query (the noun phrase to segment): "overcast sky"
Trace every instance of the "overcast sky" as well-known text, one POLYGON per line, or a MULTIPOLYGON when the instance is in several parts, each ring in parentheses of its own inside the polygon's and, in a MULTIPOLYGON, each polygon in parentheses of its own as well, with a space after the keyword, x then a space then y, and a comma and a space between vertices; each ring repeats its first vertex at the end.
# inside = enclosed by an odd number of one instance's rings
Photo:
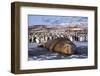
POLYGON ((69 23, 82 23, 80 22, 84 23, 88 23, 88 17, 72 16, 52 16, 38 15, 29 15, 28 18, 28 25, 30 26, 34 25, 38 25, 41 24, 39 25, 44 24, 56 24, 69 23))

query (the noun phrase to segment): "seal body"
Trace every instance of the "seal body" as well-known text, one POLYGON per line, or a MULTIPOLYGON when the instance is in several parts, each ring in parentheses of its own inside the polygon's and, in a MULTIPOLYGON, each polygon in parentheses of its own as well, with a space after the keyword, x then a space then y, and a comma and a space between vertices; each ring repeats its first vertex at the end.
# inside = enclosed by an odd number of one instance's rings
POLYGON ((56 52, 69 55, 74 53, 75 49, 76 46, 67 38, 57 38, 53 40, 50 40, 45 43, 44 44, 43 46, 48 49, 52 52, 56 52))

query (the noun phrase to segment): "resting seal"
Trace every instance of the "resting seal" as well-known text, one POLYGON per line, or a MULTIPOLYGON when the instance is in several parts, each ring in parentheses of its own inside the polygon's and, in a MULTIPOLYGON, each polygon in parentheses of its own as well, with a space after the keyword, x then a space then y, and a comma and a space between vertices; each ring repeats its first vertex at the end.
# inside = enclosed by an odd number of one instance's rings
POLYGON ((70 55, 74 53, 75 49, 76 46, 67 38, 55 38, 57 39, 49 40, 45 43, 44 42, 43 47, 48 49, 52 52, 56 52, 68 55, 70 55))

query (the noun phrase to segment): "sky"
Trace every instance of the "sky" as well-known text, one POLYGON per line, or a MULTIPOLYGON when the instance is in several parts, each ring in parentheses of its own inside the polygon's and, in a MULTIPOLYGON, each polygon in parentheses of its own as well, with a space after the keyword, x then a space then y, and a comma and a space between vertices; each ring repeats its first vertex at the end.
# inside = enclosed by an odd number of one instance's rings
POLYGON ((48 25, 51 24, 56 24, 69 23, 88 23, 88 17, 72 16, 53 16, 47 15, 49 16, 45 15, 28 15, 28 25, 31 26, 35 25, 48 24, 48 25))

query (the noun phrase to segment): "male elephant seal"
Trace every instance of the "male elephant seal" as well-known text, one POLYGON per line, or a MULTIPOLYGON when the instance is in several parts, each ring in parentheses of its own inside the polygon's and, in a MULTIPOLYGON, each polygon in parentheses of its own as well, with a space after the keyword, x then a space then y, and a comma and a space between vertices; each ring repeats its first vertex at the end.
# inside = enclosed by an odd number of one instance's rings
POLYGON ((43 44, 43 48, 44 47, 48 49, 52 52, 56 52, 68 55, 70 55, 74 53, 75 49, 76 46, 67 38, 55 38, 57 39, 49 40, 47 42, 43 44))

